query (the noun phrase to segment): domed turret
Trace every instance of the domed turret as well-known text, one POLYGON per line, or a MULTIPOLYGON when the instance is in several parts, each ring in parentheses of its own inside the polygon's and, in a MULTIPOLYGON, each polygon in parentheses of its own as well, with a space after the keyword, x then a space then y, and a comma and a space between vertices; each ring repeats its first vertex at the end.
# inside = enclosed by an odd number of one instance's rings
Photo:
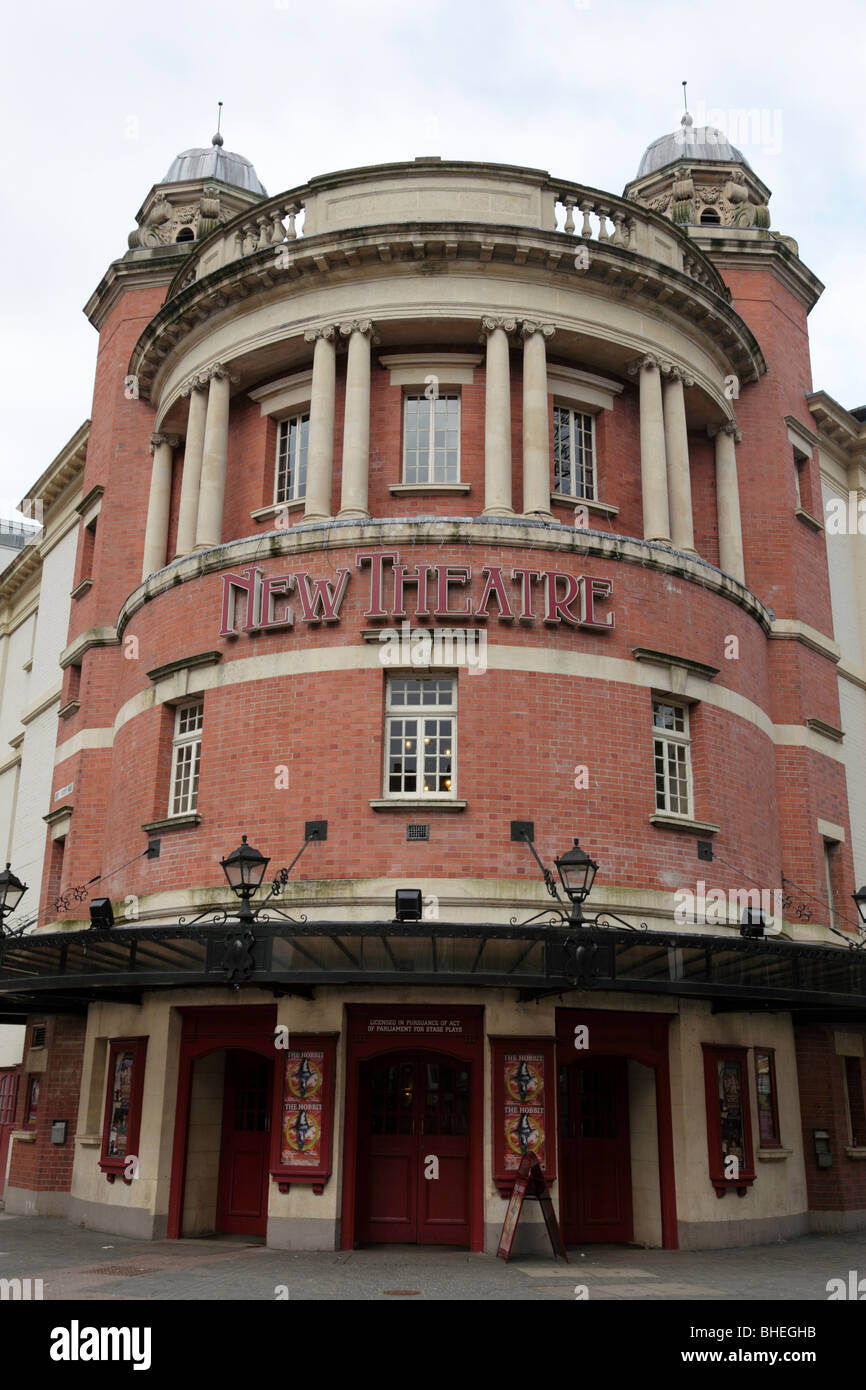
POLYGON ((238 153, 225 151, 223 136, 219 132, 213 136, 210 148, 192 148, 179 153, 172 162, 162 184, 170 184, 202 180, 216 180, 244 190, 262 198, 267 197, 267 193, 250 161, 238 153))
POLYGON ((172 244, 201 240, 215 230, 218 225, 268 196, 251 162, 242 155, 225 150, 223 136, 218 132, 212 137, 211 147, 186 149, 175 157, 162 181, 153 188, 136 216, 138 225, 129 238, 130 249, 152 249, 172 244))
POLYGON ((687 225, 767 228, 771 222, 767 203, 771 192, 754 173, 742 152, 732 145, 721 130, 710 126, 695 127, 692 115, 685 111, 678 130, 654 140, 644 152, 635 179, 626 185, 623 195, 667 216, 674 222, 687 225))

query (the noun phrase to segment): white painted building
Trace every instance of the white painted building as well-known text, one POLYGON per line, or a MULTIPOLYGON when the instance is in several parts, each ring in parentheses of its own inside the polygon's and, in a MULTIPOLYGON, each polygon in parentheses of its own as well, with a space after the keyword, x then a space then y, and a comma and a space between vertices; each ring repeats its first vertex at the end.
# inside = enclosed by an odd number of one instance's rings
POLYGON ((849 412, 821 390, 810 397, 809 404, 817 430, 835 640, 841 653, 838 665, 839 695, 843 734, 842 751, 846 767, 855 877, 858 886, 866 883, 866 406, 849 412))
MULTIPOLYGON (((43 520, 41 531, 32 524, 0 522, 0 851, 29 889, 8 924, 13 927, 36 922, 47 832, 44 816, 50 811, 51 780, 61 694, 59 655, 65 645, 73 583, 83 474, 89 428, 87 420, 28 491, 26 509, 43 520), (10 547, 3 549, 3 534, 10 538, 10 547), (24 543, 29 531, 36 538, 24 543)), ((0 1067, 15 1065, 22 1057, 24 1028, 0 1023, 0 1067)))

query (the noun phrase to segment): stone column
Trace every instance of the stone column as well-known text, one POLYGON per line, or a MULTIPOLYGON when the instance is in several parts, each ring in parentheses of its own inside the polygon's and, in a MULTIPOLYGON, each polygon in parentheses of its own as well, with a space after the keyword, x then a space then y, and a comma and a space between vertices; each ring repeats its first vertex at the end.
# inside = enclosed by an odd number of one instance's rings
POLYGON ((548 390, 547 385, 546 340, 554 335, 554 326, 524 320, 521 329, 524 345, 523 370, 523 514, 552 520, 550 505, 551 481, 548 390))
POLYGON ((207 406, 206 379, 194 378, 181 394, 189 396, 189 409, 185 447, 175 554, 175 558, 191 553, 195 546, 207 406))
POLYGON ((226 367, 219 363, 211 370, 207 408, 196 532, 195 550, 219 546, 222 538, 223 508, 225 494, 231 378, 226 367))
POLYGON ((151 435, 150 447, 153 455, 152 473, 145 532, 142 572, 142 580, 165 566, 167 558, 167 546, 172 476, 172 461, 173 451, 179 441, 176 437, 156 433, 151 435))
POLYGON ((675 366, 662 367, 664 374, 662 391, 669 511, 672 544, 676 549, 695 554, 690 472, 686 418, 684 400, 684 386, 694 386, 694 379, 675 366))
POLYGON ((664 429, 659 359, 649 354, 630 365, 628 369, 630 375, 639 375, 642 503, 645 539, 670 544, 670 530, 664 429))
POLYGON ((314 349, 308 441, 306 495, 304 521, 326 520, 331 517, 334 445, 336 356, 336 332, 332 325, 305 331, 305 341, 315 343, 314 349))
POLYGON ((482 342, 486 337, 485 468, 485 505, 481 515, 513 515, 512 486, 509 335, 516 331, 516 321, 512 319, 485 317, 482 321, 482 342))
POLYGON ((745 581, 741 518, 735 447, 743 437, 734 420, 730 419, 720 424, 712 424, 707 427, 709 436, 715 438, 715 457, 719 558, 719 567, 743 585, 745 581))
POLYGON ((349 338, 343 433, 341 502, 339 518, 369 518, 368 501, 369 469, 371 341, 373 337, 373 325, 370 319, 341 324, 340 335, 349 338))

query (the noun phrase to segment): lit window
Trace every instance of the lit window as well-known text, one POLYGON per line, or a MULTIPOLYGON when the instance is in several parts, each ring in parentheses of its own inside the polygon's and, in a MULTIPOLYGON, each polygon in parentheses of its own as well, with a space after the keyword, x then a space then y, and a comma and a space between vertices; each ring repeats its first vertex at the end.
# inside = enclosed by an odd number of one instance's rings
POLYGON ((309 413, 280 421, 278 429, 274 504, 305 499, 309 426, 309 413))
POLYGON ((456 681, 453 677, 427 678, 391 677, 388 683, 386 702, 385 755, 385 795, 393 797, 453 797, 456 793, 456 681))
POLYGON ((176 712, 172 762, 170 815, 182 815, 196 812, 197 803, 203 718, 203 703, 181 705, 176 712))
POLYGON ((126 1182, 131 1181, 134 1175, 133 1161, 137 1163, 147 1045, 147 1038, 111 1039, 108 1050, 107 1080, 100 1165, 112 1183, 118 1175, 126 1182))
POLYGON ((688 711, 685 706, 661 701, 653 701, 654 765, 656 810, 686 817, 691 816, 691 774, 688 711))
POLYGON ((406 396, 404 426, 404 484, 454 483, 459 481, 460 459, 460 395, 439 395, 428 399, 424 394, 406 396))
POLYGON ((595 416, 562 406, 554 406, 554 493, 593 500, 595 495, 595 416))

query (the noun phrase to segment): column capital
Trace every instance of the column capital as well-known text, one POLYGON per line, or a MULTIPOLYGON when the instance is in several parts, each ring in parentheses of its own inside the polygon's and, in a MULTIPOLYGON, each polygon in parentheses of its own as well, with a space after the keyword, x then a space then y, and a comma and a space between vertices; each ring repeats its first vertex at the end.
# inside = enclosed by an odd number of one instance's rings
POLYGON ((305 342, 314 342, 320 339, 328 341, 332 341, 336 338, 337 330, 336 325, 328 324, 316 328, 312 328, 305 330, 304 337, 305 342))
POLYGON ((158 432, 151 433, 149 447, 152 454, 156 449, 162 445, 167 445, 172 449, 176 449, 180 442, 180 437, 176 435, 171 435, 158 432))
POLYGON ((742 432, 734 419, 729 419, 722 422, 715 422, 707 425, 707 433, 710 438, 715 438, 720 432, 733 437, 735 444, 741 443, 743 437, 742 432))
POLYGON ((191 397, 192 393, 197 390, 201 391, 205 390, 208 384, 208 378, 206 374, 195 374, 188 379, 181 389, 180 394, 181 398, 187 398, 191 397))
POLYGON ((679 381, 686 387, 690 387, 695 385, 695 378, 691 375, 682 367, 670 361, 665 360, 660 362, 660 370, 663 376, 673 381, 679 381))
POLYGON ((356 332, 370 338, 372 344, 378 344, 381 340, 375 329, 374 323, 369 319, 360 319, 343 322, 339 326, 339 332, 341 336, 349 338, 356 332))
POLYGON ((478 341, 484 342, 496 329, 502 329, 509 336, 515 334, 517 327, 517 321, 513 318, 498 316, 484 316, 481 321, 481 333, 478 341))
POLYGON ((210 367, 205 374, 207 380, 227 378, 233 384, 237 384, 241 378, 237 375, 232 373, 227 364, 221 362, 217 362, 210 367))
POLYGON ((648 369, 652 369, 661 370, 662 366, 663 360, 659 355, 652 353, 647 353, 631 361, 627 367, 627 373, 632 376, 637 375, 641 370, 648 369))
POLYGON ((520 324, 520 335, 524 340, 537 333, 541 334, 544 338, 548 339, 553 337, 556 330, 554 325, 531 320, 523 320, 520 324))

